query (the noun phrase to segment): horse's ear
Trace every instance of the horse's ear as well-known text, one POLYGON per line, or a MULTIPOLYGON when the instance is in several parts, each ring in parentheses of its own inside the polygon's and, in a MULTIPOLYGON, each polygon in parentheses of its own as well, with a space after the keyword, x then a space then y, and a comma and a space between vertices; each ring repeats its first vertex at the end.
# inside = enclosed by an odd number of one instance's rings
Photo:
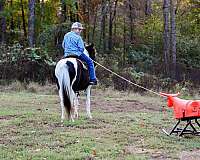
POLYGON ((90 46, 93 47, 94 47, 94 43, 91 43, 90 46))

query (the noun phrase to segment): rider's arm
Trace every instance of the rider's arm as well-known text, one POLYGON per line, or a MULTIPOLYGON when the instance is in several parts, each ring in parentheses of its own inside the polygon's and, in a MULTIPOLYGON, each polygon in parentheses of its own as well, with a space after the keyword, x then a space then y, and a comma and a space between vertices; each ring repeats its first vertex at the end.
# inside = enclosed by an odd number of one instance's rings
POLYGON ((82 53, 84 52, 84 47, 85 49, 84 44, 84 43, 81 37, 78 39, 78 45, 77 43, 79 51, 82 53))

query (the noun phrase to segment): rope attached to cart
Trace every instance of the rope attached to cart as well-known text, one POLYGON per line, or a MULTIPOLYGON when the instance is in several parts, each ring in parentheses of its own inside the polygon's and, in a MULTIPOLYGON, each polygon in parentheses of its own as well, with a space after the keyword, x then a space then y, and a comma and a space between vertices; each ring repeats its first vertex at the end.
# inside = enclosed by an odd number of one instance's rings
POLYGON ((109 69, 97 62, 93 60, 95 63, 109 72, 124 80, 129 83, 143 89, 147 91, 157 95, 160 96, 161 96, 159 93, 144 87, 133 82, 127 79, 116 73, 109 69))

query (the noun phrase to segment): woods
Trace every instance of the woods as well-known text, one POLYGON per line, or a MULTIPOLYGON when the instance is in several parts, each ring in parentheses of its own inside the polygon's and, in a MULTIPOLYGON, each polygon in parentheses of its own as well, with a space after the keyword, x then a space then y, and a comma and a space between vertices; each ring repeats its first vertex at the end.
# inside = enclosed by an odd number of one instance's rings
MULTIPOLYGON (((61 44, 65 33, 69 31, 72 22, 79 21, 84 24, 85 30, 82 35, 86 43, 94 43, 98 52, 97 59, 107 67, 141 84, 150 85, 147 79, 152 79, 152 76, 156 76, 161 85, 166 78, 170 78, 170 81, 181 82, 190 81, 196 85, 200 83, 200 56, 200 48, 199 44, 200 40, 200 24, 200 2, 193 0, 140 0, 135 1, 131 0, 36 0, 0 0, 0 20, 1 29, 0 33, 1 49, 0 54, 1 80, 8 79, 19 79, 16 77, 9 78, 6 72, 11 65, 17 61, 23 61, 23 64, 33 60, 37 65, 48 66, 48 71, 63 54, 61 44), (20 59, 23 53, 30 59, 20 59), (11 51, 10 48, 17 48, 11 51), (21 45, 21 48, 16 47, 21 45)), ((100 68, 98 74, 99 79, 107 78, 100 68)), ((20 73, 20 69, 24 67, 19 65, 14 68, 20 73)), ((48 74, 41 70, 41 74, 48 74)))

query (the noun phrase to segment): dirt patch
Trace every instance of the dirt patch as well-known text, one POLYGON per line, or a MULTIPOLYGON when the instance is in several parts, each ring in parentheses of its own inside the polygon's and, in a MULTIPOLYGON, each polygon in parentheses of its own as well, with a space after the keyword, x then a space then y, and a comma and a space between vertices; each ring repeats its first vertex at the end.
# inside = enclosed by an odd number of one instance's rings
POLYGON ((3 116, 0 116, 0 121, 12 120, 10 119, 18 117, 21 115, 7 115, 3 116))
POLYGON ((98 100, 97 99, 94 103, 93 101, 94 107, 95 109, 99 108, 105 112, 107 113, 118 112, 129 112, 139 110, 144 110, 159 111, 159 109, 155 109, 155 107, 151 104, 146 104, 139 101, 121 100, 105 101, 98 102, 98 100))
MULTIPOLYGON (((116 94, 116 93, 103 92, 99 90, 97 91, 92 92, 91 103, 91 109, 98 110, 100 110, 106 113, 121 112, 143 111, 145 110, 152 111, 152 112, 159 111, 161 110, 161 106, 157 105, 156 107, 149 99, 149 102, 144 102, 140 100, 137 100, 137 97, 134 97, 134 99, 128 99, 126 98, 131 96, 127 93, 125 92, 116 94)), ((85 102, 85 98, 81 98, 80 101, 80 109, 83 108, 84 110, 85 102)), ((143 95, 139 96, 142 97, 142 96, 143 95)))
POLYGON ((153 159, 162 160, 162 159, 166 159, 169 157, 162 152, 158 150, 153 149, 149 149, 133 146, 126 146, 123 151, 125 155, 126 154, 144 154, 148 155, 150 154, 153 159))
POLYGON ((200 150, 194 150, 192 151, 191 151, 187 152, 189 151, 184 151, 180 153, 180 157, 179 155, 180 160, 199 160, 200 158, 200 150))

